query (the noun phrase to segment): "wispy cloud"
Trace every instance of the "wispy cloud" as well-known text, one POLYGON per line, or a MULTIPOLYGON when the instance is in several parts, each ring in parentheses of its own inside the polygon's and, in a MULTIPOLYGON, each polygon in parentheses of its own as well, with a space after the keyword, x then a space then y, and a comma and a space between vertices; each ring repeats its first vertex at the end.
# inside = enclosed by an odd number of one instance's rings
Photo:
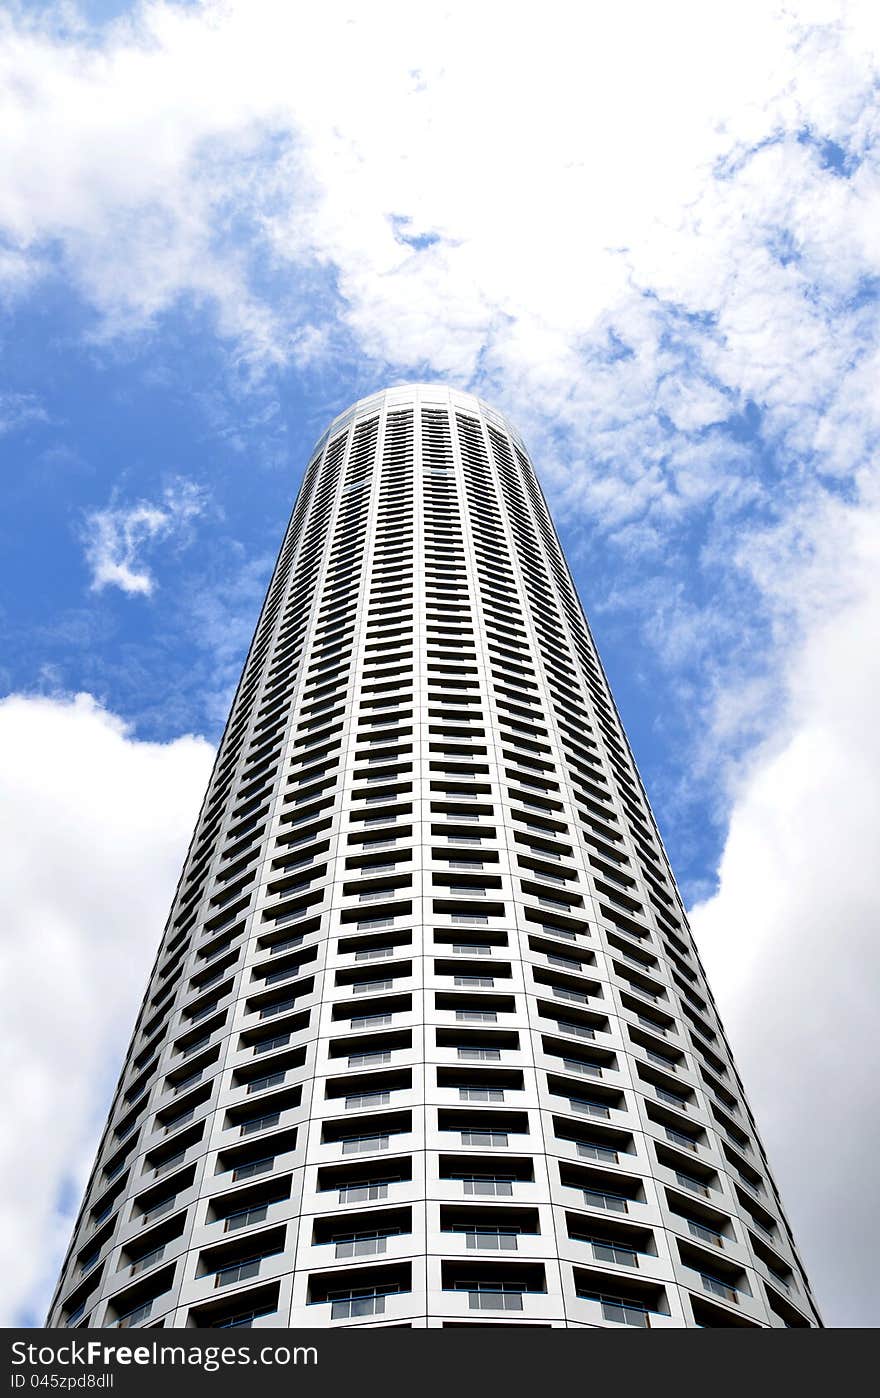
POLYGON ((174 539, 179 548, 190 538, 189 526, 206 508, 206 494, 202 488, 189 481, 178 480, 165 488, 161 505, 139 502, 130 506, 113 505, 88 513, 82 529, 86 561, 91 571, 91 589, 98 592, 112 585, 131 595, 151 595, 157 584, 144 558, 150 547, 161 540, 174 539))
POLYGON ((45 406, 32 394, 8 392, 0 394, 0 436, 17 431, 33 423, 49 421, 45 406))

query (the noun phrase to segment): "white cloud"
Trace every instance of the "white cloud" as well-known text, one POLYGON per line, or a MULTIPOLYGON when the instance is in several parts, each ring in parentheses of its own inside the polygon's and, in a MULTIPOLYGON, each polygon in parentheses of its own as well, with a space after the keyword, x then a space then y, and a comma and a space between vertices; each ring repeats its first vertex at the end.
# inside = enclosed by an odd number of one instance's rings
POLYGON ((188 540, 190 522, 202 513, 205 507, 205 492, 191 482, 179 480, 165 489, 161 506, 142 502, 128 507, 113 505, 87 514, 82 531, 86 558, 92 574, 91 589, 98 592, 109 586, 116 586, 128 594, 150 595, 154 591, 155 581, 143 559, 143 553, 151 543, 175 535, 179 544, 188 540))
POLYGON ((44 407, 32 394, 11 392, 5 393, 0 392, 0 436, 17 431, 31 423, 47 421, 47 414, 44 407))
POLYGON ((658 449, 658 385, 677 375, 672 421, 687 434, 748 395, 765 405, 776 431, 832 452, 818 431, 816 404, 828 411, 857 368, 864 323, 838 305, 878 263, 878 178, 873 146, 879 17, 874 4, 807 3, 778 9, 756 0, 726 12, 689 0, 668 8, 635 1, 601 9, 548 1, 536 31, 526 7, 466 6, 467 44, 460 41, 465 7, 453 4, 428 24, 406 4, 329 4, 304 15, 282 0, 223 0, 185 7, 153 1, 96 37, 60 40, 35 19, 7 17, 0 30, 7 164, 0 214, 12 250, 41 262, 50 243, 62 249, 67 273, 104 316, 105 334, 142 326, 182 297, 215 307, 220 332, 237 340, 247 361, 279 363, 325 352, 328 326, 302 323, 316 267, 333 271, 344 299, 337 310, 366 351, 391 364, 428 364, 439 373, 494 382, 514 410, 542 397, 549 416, 568 421, 594 453, 599 437, 614 469, 658 449), (842 141, 859 168, 846 180, 821 163, 821 139, 842 141), (671 308, 714 317, 714 326, 690 324, 687 346, 666 337, 671 308), (595 354, 614 329, 634 354, 609 370, 595 354), (780 258, 781 235, 797 258, 780 258))
POLYGON ((7 1325, 30 1306, 44 1307, 70 1233, 70 1202, 59 1208, 61 1190, 78 1199, 91 1165, 95 1142, 167 914, 170 901, 214 755, 205 740, 187 735, 165 745, 137 741, 119 719, 84 694, 70 700, 18 696, 0 701, 0 746, 4 754, 0 782, 0 911, 3 981, 15 991, 6 997, 2 1031, 7 1126, 0 1149, 0 1310, 7 1325))
MULTIPOLYGON (((876 843, 880 826, 880 729, 877 722, 880 664, 880 513, 876 496, 863 510, 831 506, 812 522, 819 558, 811 567, 814 585, 807 589, 818 618, 789 664, 786 705, 771 737, 744 770, 733 804, 716 895, 693 910, 693 926, 808 1267, 829 1324, 874 1326, 878 1307, 876 1264, 880 1228, 874 1202, 880 1131, 880 1062, 876 991, 880 975, 876 843), (836 584, 828 604, 815 584, 835 572, 836 584)), ((804 568, 792 570, 792 581, 805 578, 804 568)))
MULTIPOLYGON (((880 273, 880 175, 876 147, 880 12, 875 4, 816 0, 779 8, 753 0, 728 11, 685 0, 670 9, 640 0, 600 9, 547 1, 537 31, 525 7, 466 6, 467 43, 460 42, 465 6, 452 3, 430 23, 396 0, 369 7, 335 2, 303 13, 283 0, 209 0, 194 7, 150 1, 101 32, 64 30, 20 11, 0 20, 0 72, 7 157, 0 216, 11 255, 62 268, 101 316, 103 335, 137 330, 180 301, 213 307, 219 332, 233 343, 245 380, 261 367, 323 358, 352 331, 362 354, 473 383, 509 409, 540 451, 557 506, 588 515, 623 539, 622 527, 672 529, 721 502, 727 514, 756 496, 749 454, 712 428, 753 402, 778 476, 794 494, 817 469, 845 479, 867 459, 880 431, 880 331, 858 296, 880 273), (826 141, 837 142, 848 163, 846 179, 826 159, 826 141), (564 453, 554 448, 550 425, 568 430, 564 453)), ((149 575, 122 560, 113 581, 147 591, 149 575)), ((132 522, 142 537, 157 525, 148 512, 132 522)))

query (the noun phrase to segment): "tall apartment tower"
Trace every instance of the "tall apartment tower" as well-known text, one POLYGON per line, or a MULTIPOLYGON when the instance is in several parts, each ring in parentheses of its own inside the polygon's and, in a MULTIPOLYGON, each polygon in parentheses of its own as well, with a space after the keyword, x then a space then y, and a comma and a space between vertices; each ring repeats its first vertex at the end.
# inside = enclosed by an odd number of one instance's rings
POLYGON ((437 385, 402 385, 360 401, 330 424, 309 462, 253 639, 51 1310, 51 1325, 169 1327, 289 1326, 791 1327, 821 1325, 687 922, 666 855, 530 459, 515 429, 481 400, 437 385))

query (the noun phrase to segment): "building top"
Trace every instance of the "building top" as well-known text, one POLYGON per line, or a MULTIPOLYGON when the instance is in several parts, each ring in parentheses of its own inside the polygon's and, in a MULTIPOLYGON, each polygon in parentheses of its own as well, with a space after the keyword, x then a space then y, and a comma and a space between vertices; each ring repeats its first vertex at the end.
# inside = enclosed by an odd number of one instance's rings
POLYGON ((507 432, 525 450, 521 436, 505 416, 479 396, 444 383, 412 381, 393 385, 361 398, 335 417, 316 444, 315 451, 321 450, 327 440, 354 421, 370 416, 384 407, 413 406, 459 408, 472 413, 477 413, 507 432))

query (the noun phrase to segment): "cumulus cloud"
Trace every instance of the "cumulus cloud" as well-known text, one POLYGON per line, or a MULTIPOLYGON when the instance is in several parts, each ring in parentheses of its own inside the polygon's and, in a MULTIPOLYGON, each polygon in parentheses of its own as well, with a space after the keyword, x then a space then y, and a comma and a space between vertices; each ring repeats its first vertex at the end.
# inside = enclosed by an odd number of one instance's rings
POLYGON ((787 667, 787 705, 771 736, 742 774, 733 804, 716 894, 693 909, 692 924, 726 1023, 809 1270, 830 1324, 874 1326, 877 1318, 876 1258, 880 1232, 873 1201, 880 1134, 880 1060, 876 994, 880 971, 877 883, 877 833, 880 828, 880 730, 877 723, 880 664, 880 513, 876 497, 861 510, 832 505, 814 521, 818 579, 835 576, 835 585, 823 600, 813 593, 813 608, 822 612, 787 667))
POLYGON ((164 490, 161 506, 140 501, 132 506, 113 505, 87 513, 82 530, 86 561, 91 571, 91 589, 96 592, 112 585, 131 595, 151 595, 156 583, 142 556, 151 543, 174 536, 179 545, 188 540, 190 523, 204 511, 206 499, 204 491, 190 481, 178 480, 164 490))
POLYGON ((69 1236, 71 1207, 79 1200, 131 1026, 156 949, 213 758, 213 750, 203 739, 187 736, 166 744, 138 742, 123 722, 86 695, 56 699, 16 696, 0 701, 0 866, 3 982, 15 991, 6 997, 1 1036, 7 1123, 0 1152, 0 1238, 4 1255, 0 1273, 0 1310, 7 1325, 23 1318, 38 1324, 69 1236))
POLYGON ((599 11, 548 0, 538 39, 525 11, 467 7, 468 43, 462 45, 453 4, 441 24, 426 24, 404 3, 325 5, 304 20, 285 0, 213 0, 187 7, 153 0, 99 33, 71 34, 69 8, 61 37, 46 18, 7 16, 0 29, 7 163, 0 216, 11 249, 44 265, 47 246, 60 248, 67 272, 115 331, 145 325, 183 296, 214 307, 220 328, 252 359, 279 364, 326 350, 328 327, 302 320, 317 268, 331 268, 341 294, 329 308, 377 359, 496 383, 511 404, 542 395, 551 413, 587 430, 590 444, 624 415, 631 430, 604 436, 615 466, 665 440, 655 421, 657 384, 671 372, 693 379, 670 416, 679 431, 697 430, 728 402, 751 396, 775 412, 778 431, 794 431, 790 409, 812 392, 812 410, 797 431, 816 438, 815 405, 854 369, 864 318, 839 314, 842 337, 822 334, 829 312, 841 311, 877 255, 877 180, 873 149, 878 18, 875 5, 804 2, 794 11, 753 0, 726 14, 689 0, 666 9, 633 1, 599 11), (513 101, 511 84, 528 72, 529 101, 513 101), (609 333, 631 353, 605 363, 609 333))
MULTIPOLYGON (((437 25, 395 0, 365 9, 339 0, 303 16, 283 0, 207 0, 191 7, 151 0, 99 31, 20 10, 0 20, 7 172, 0 198, 0 225, 15 256, 62 269, 100 316, 103 335, 145 328, 178 303, 210 307, 246 376, 264 366, 301 365, 351 347, 394 370, 414 367, 471 384, 509 408, 538 450, 557 507, 620 540, 685 536, 695 515, 722 519, 715 555, 729 551, 729 518, 747 508, 773 511, 817 471, 844 482, 869 458, 880 434, 880 331, 865 297, 880 273, 880 175, 875 134, 880 15, 875 4, 806 0, 792 9, 750 0, 725 13, 694 0, 663 8, 637 0, 600 10, 548 0, 537 37, 525 11, 467 6, 468 44, 461 44, 454 3, 437 25), (521 74, 528 73, 529 101, 512 98, 521 74), (742 445, 744 421, 760 450, 742 445)), ((146 591, 145 574, 123 562, 117 582, 146 591)), ((133 524, 146 535, 156 523, 146 512, 133 524)))

